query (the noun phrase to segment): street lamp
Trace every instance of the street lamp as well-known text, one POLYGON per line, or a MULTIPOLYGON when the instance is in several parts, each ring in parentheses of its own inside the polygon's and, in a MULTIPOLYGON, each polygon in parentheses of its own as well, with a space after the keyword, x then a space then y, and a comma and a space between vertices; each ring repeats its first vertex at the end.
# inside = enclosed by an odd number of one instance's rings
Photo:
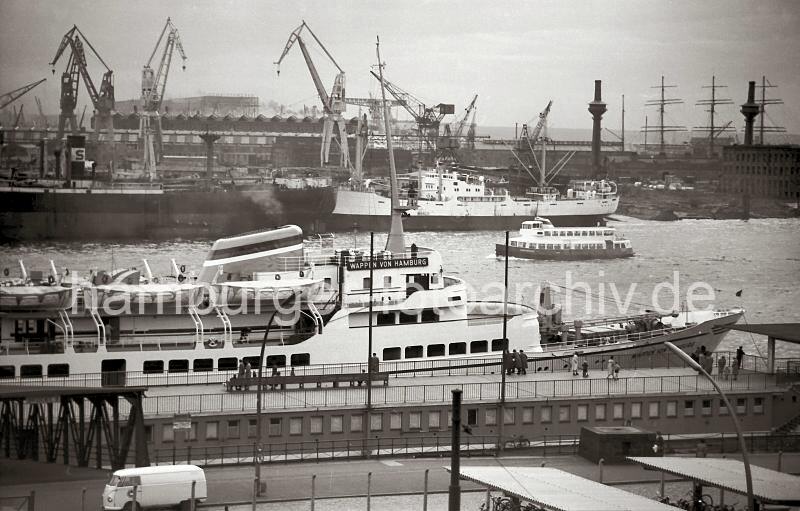
POLYGON ((693 359, 685 352, 670 342, 667 341, 663 344, 683 360, 688 366, 707 378, 721 397, 727 407, 735 428, 740 445, 745 472, 748 504, 748 509, 752 511, 756 509, 754 506, 754 498, 752 484, 752 479, 749 458, 744 437, 741 428, 740 423, 734 409, 726 395, 711 376, 704 370, 700 364, 693 359))
MULTIPOLYGON (((266 329, 261 344, 259 360, 257 390, 257 403, 256 418, 257 422, 256 441, 256 449, 261 450, 261 432, 263 380, 262 380, 264 361, 265 348, 269 333, 278 312, 282 311, 294 301, 296 296, 293 290, 291 295, 277 303, 275 311, 273 311, 267 324, 266 329)), ((259 452, 255 452, 254 456, 256 487, 256 495, 261 495, 261 466, 259 452)))

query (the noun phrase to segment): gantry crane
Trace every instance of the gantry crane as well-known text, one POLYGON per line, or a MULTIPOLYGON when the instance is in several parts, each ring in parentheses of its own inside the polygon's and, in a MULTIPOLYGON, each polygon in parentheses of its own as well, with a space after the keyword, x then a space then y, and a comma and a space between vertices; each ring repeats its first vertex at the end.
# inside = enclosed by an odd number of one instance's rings
MULTIPOLYGON (((409 113, 417 124, 418 135, 420 144, 419 151, 421 155, 424 149, 431 153, 436 153, 436 146, 441 122, 445 115, 454 114, 454 105, 440 103, 432 107, 428 107, 421 101, 398 86, 388 81, 384 78, 383 83, 385 88, 409 113)), ((373 76, 380 81, 379 75, 371 71, 373 76)))
POLYGON ((0 110, 4 108, 40 84, 47 80, 44 78, 40 80, 26 85, 6 93, 0 96, 0 110))
POLYGON ((107 130, 107 139, 113 143, 114 139, 114 131, 112 115, 115 101, 114 96, 113 72, 103 60, 82 32, 74 25, 63 37, 58 49, 50 64, 54 75, 54 67, 65 50, 69 47, 71 51, 66 69, 61 78, 61 95, 60 100, 61 112, 59 117, 58 136, 59 140, 63 137, 65 124, 69 122, 73 132, 78 132, 78 127, 74 111, 77 103, 79 76, 83 80, 97 115, 95 126, 95 140, 99 140, 101 127, 107 130), (99 90, 95 86, 89 75, 84 48, 84 42, 106 69, 99 90))
POLYGON ((174 50, 177 48, 182 59, 182 69, 185 70, 186 57, 177 28, 172 23, 168 17, 151 55, 144 67, 142 73, 142 113, 140 117, 140 137, 143 147, 143 159, 145 170, 151 179, 155 177, 156 165, 163 154, 162 129, 160 111, 174 50), (156 72, 151 67, 151 63, 160 46, 165 34, 167 35, 160 61, 156 72))
POLYGON ((280 64, 293 46, 296 41, 299 45, 323 106, 323 113, 324 119, 323 124, 322 143, 320 151, 320 159, 323 166, 328 163, 331 142, 333 134, 334 124, 338 127, 340 142, 340 166, 344 168, 349 167, 349 154, 345 121, 342 115, 346 111, 345 94, 345 73, 335 60, 327 49, 303 20, 301 25, 291 33, 280 57, 275 63, 278 75, 280 74, 280 64), (301 33, 304 29, 308 31, 330 60, 340 72, 336 75, 330 95, 325 89, 305 43, 301 37, 301 33))

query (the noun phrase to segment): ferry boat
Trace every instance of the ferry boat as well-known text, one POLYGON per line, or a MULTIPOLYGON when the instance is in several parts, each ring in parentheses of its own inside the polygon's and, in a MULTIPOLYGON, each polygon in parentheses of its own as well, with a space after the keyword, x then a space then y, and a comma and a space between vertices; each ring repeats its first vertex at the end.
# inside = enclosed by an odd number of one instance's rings
MULTIPOLYGON (((533 220, 538 216, 548 217, 556 226, 573 226, 596 225, 615 212, 619 204, 616 183, 605 180, 579 180, 571 182, 563 195, 555 187, 541 187, 529 188, 524 197, 514 197, 502 188, 493 189, 487 186, 484 176, 470 174, 444 168, 440 165, 433 169, 414 172, 399 179, 406 183, 407 196, 401 199, 401 205, 406 209, 404 225, 408 230, 417 231, 460 230, 491 230, 515 228, 520 221, 533 220)), ((362 230, 385 230, 389 224, 391 201, 386 195, 387 187, 380 187, 371 181, 365 189, 340 189, 336 191, 336 205, 324 227, 330 230, 351 230, 355 224, 362 230)))
MULTIPOLYGON (((519 231, 519 236, 509 239, 508 256, 531 259, 571 260, 590 259, 604 259, 630 257, 634 255, 630 241, 618 235, 613 227, 593 227, 557 228, 546 218, 537 217, 533 220, 523 222, 519 231)), ((506 246, 503 244, 496 244, 496 256, 506 256, 506 246)))

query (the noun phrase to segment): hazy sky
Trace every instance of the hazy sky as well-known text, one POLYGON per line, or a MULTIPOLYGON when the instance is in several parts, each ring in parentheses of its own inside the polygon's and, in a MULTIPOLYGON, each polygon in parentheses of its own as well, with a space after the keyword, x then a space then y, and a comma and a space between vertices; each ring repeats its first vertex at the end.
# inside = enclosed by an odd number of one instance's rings
MULTIPOLYGON (((668 123, 695 126, 707 124, 707 116, 695 102, 706 97, 712 74, 728 88, 722 94, 733 99, 736 106, 720 107, 720 118, 744 125, 738 110, 746 95, 747 81, 767 76, 786 105, 771 108, 770 117, 800 134, 800 1, 643 1, 382 1, 332 0, 324 1, 0 0, 0 93, 47 76, 49 80, 23 99, 29 116, 35 112, 34 96, 39 96, 48 112, 57 112, 60 74, 66 65, 66 56, 57 64, 55 77, 48 66, 64 33, 76 23, 114 71, 117 100, 139 97, 140 74, 168 15, 178 28, 188 57, 186 72, 174 60, 165 95, 175 97, 215 92, 256 94, 265 102, 272 99, 296 107, 319 103, 299 47, 292 48, 277 77, 274 64, 292 31, 305 19, 347 73, 347 96, 364 97, 379 91, 368 71, 375 62, 375 37, 379 34, 387 78, 430 104, 453 102, 461 113, 473 94, 478 93, 478 123, 497 126, 528 122, 553 98, 550 126, 562 128, 589 128, 592 122, 586 106, 593 96, 593 79, 603 79, 603 99, 609 104, 604 126, 617 130, 620 123, 620 95, 625 94, 627 131, 644 125, 645 101, 656 97, 655 86, 663 73, 668 84, 679 85, 668 94, 685 99, 685 104, 668 110, 668 123)), ((336 72, 320 50, 311 51, 326 87, 330 87, 336 72)), ((90 58, 91 75, 98 85, 102 74, 100 65, 90 58)), ((81 84, 79 115, 87 96, 81 84)), ((349 107, 347 116, 355 116, 358 107, 349 107)), ((649 110, 650 124, 655 122, 656 112, 649 110)))

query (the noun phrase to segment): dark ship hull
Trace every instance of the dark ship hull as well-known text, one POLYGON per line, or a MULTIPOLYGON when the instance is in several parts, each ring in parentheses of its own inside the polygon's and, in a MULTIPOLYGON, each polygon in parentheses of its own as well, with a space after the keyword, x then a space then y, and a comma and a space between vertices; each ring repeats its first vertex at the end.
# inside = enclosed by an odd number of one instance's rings
POLYGON ((11 187, 0 189, 0 242, 36 240, 67 240, 212 238, 289 223, 294 223, 309 231, 319 231, 320 219, 332 210, 335 200, 334 189, 330 187, 293 190, 270 185, 248 189, 187 190, 175 191, 152 189, 71 189, 11 187))

